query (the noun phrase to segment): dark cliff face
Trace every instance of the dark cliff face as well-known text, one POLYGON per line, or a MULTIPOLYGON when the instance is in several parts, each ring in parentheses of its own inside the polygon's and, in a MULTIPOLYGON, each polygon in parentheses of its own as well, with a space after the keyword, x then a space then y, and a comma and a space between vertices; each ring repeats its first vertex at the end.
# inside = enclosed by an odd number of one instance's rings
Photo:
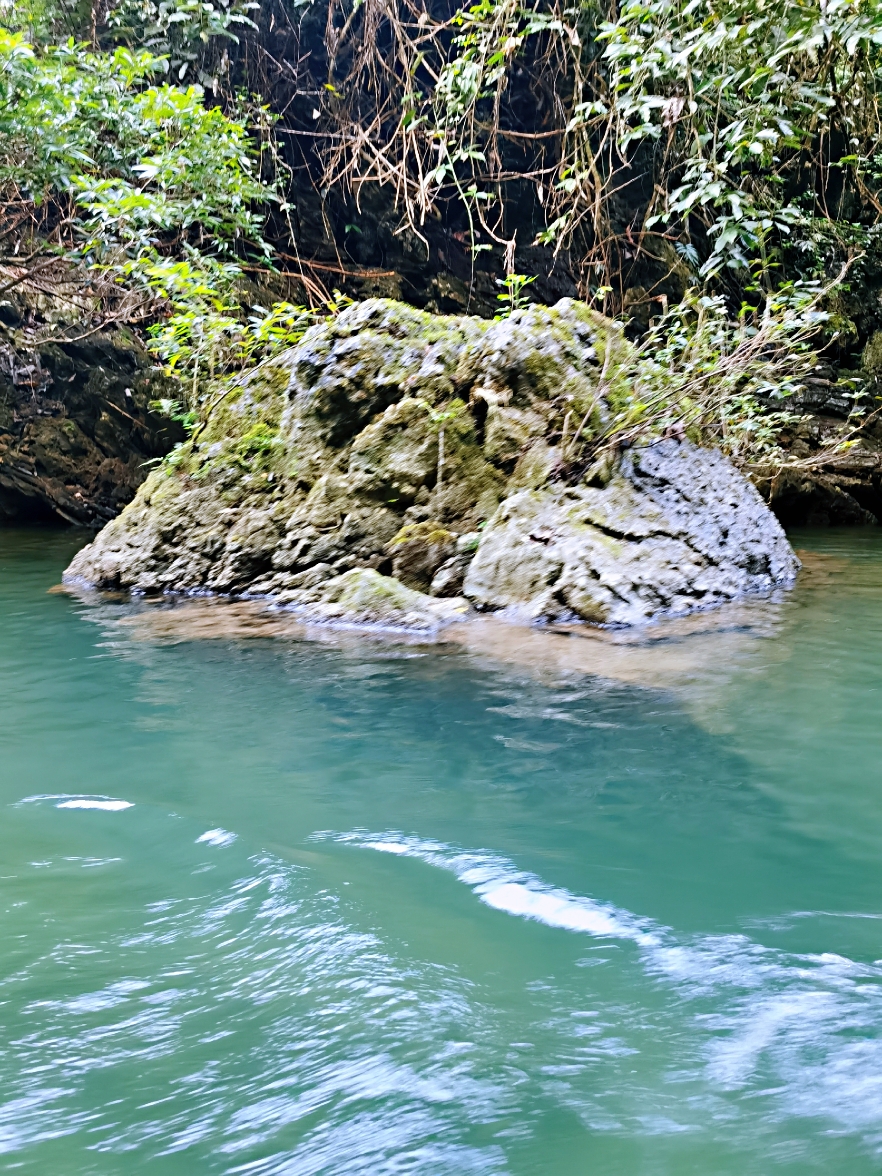
POLYGON ((147 476, 150 460, 163 456, 183 436, 178 425, 150 410, 150 402, 167 393, 162 376, 151 366, 149 357, 134 335, 122 327, 90 333, 76 341, 39 342, 28 338, 27 332, 7 327, 0 336, 0 522, 58 519, 80 525, 100 524, 117 515, 147 476))

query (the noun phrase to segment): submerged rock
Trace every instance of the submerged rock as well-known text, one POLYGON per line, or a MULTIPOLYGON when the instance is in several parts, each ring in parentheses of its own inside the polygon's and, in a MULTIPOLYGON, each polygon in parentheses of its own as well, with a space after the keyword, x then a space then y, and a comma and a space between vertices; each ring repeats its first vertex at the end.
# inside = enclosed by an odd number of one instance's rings
POLYGON ((582 439, 601 427, 621 381, 621 361, 629 346, 617 326, 581 304, 566 299, 551 308, 533 306, 499 322, 434 316, 387 300, 370 300, 308 331, 301 344, 234 382, 208 409, 196 435, 148 479, 131 505, 73 560, 66 578, 98 587, 148 593, 191 592, 267 596, 320 620, 430 629, 462 615, 462 603, 451 609, 437 598, 466 596, 482 609, 508 608, 537 619, 575 616, 593 622, 634 623, 665 612, 684 612, 791 581, 798 565, 782 531, 754 489, 721 455, 670 440, 633 454, 604 474, 605 486, 588 485, 580 475, 582 439))
POLYGON ((384 576, 372 569, 354 569, 331 580, 323 586, 318 600, 304 605, 298 610, 305 622, 401 630, 412 632, 432 633, 452 621, 461 619, 468 610, 468 602, 462 599, 438 600, 408 588, 395 578, 384 576))

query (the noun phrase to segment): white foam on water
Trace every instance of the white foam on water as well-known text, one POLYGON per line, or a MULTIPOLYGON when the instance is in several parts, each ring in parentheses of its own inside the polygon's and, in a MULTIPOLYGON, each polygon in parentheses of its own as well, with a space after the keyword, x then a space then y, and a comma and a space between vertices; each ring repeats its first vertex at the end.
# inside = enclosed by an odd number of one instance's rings
POLYGON ((39 794, 23 798, 18 804, 27 804, 45 802, 56 802, 55 807, 59 809, 91 809, 105 811, 121 811, 134 807, 134 803, 101 795, 65 794, 39 794))
POLYGON ((670 928, 607 903, 551 886, 502 856, 486 852, 465 852, 439 842, 393 832, 378 834, 357 831, 349 833, 322 832, 313 837, 419 860, 452 873, 491 908, 566 931, 635 944, 639 962, 648 977, 672 986, 689 1021, 697 1035, 705 1079, 718 1089, 736 1092, 774 1091, 779 1114, 833 1119, 835 1130, 861 1133, 866 1143, 882 1155, 882 961, 865 964, 831 952, 798 954, 768 947, 742 934, 696 935, 683 943, 670 928))
POLYGON ((506 858, 483 851, 463 852, 438 842, 395 833, 376 835, 357 832, 342 834, 321 831, 313 836, 318 840, 331 840, 398 856, 415 858, 453 873, 463 883, 471 887, 481 901, 497 910, 544 923, 549 926, 604 937, 630 940, 644 946, 661 945, 665 930, 651 921, 641 919, 612 905, 550 886, 535 875, 520 870, 506 858))
POLYGON ((121 811, 133 807, 133 803, 120 800, 84 798, 76 798, 56 804, 56 808, 63 809, 91 809, 105 811, 121 811))
POLYGON ((237 838, 236 834, 225 830, 221 828, 217 828, 206 831, 195 840, 197 844, 202 843, 217 847, 226 847, 233 844, 237 838))

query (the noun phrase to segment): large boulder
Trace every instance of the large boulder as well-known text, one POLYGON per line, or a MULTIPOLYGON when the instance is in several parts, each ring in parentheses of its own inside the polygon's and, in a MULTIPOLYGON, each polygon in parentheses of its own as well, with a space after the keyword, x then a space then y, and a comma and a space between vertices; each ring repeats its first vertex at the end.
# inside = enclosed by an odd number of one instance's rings
POLYGON ((234 382, 207 407, 199 430, 143 485, 134 502, 73 560, 66 578, 96 587, 145 593, 190 592, 264 596, 326 620, 372 619, 367 597, 384 600, 382 611, 426 628, 462 613, 433 606, 430 597, 464 595, 481 609, 510 609, 536 619, 575 616, 594 622, 633 623, 666 612, 683 612, 791 581, 798 565, 781 530, 752 486, 719 454, 670 440, 631 454, 615 467, 589 470, 590 438, 601 430, 622 387, 622 361, 630 348, 618 326, 574 300, 520 311, 501 322, 433 315, 378 298, 355 306, 308 331, 301 344, 234 382), (394 575, 404 596, 386 582, 394 575), (356 570, 378 574, 348 578, 356 570))
POLYGON ((486 528, 465 580, 464 592, 478 607, 504 609, 532 620, 576 617, 600 623, 637 624, 661 613, 678 615, 792 581, 799 566, 783 531, 756 491, 720 453, 670 439, 630 454, 615 477, 604 487, 561 485, 517 492, 505 500, 486 528))

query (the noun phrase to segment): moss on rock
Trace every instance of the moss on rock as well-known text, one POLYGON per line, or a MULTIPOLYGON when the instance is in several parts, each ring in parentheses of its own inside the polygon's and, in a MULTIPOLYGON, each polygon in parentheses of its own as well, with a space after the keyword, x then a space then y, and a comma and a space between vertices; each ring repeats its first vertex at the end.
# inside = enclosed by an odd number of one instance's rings
POLYGON ((303 606, 301 611, 305 620, 317 623, 399 630, 426 634, 433 633, 450 621, 458 619, 468 609, 465 602, 440 601, 407 587, 395 578, 383 575, 372 569, 359 568, 352 570, 324 584, 318 599, 303 606))
MULTIPOLYGON (((554 307, 531 306, 499 321, 436 316, 384 299, 371 299, 311 328, 297 346, 237 379, 207 405, 193 437, 147 480, 133 503, 72 562, 67 577, 97 586, 146 592, 201 591, 266 595, 329 620, 348 616, 379 624, 421 615, 416 627, 438 623, 440 604, 426 596, 459 593, 476 545, 457 542, 494 519, 483 534, 495 536, 472 595, 483 604, 493 607, 492 568, 507 567, 503 578, 521 586, 502 592, 500 603, 525 595, 523 579, 500 555, 500 542, 521 546, 541 580, 554 562, 553 545, 541 556, 532 537, 510 537, 505 504, 516 494, 547 503, 550 490, 561 482, 569 441, 599 428, 622 380, 620 369, 629 347, 619 327, 578 302, 563 300, 554 307)), ((626 534, 644 490, 623 489, 610 473, 609 492, 591 492, 592 510, 579 517, 597 541, 583 546, 615 558, 613 532, 626 534)), ((599 606, 571 568, 566 606, 589 619, 614 618, 615 606, 599 606)))

